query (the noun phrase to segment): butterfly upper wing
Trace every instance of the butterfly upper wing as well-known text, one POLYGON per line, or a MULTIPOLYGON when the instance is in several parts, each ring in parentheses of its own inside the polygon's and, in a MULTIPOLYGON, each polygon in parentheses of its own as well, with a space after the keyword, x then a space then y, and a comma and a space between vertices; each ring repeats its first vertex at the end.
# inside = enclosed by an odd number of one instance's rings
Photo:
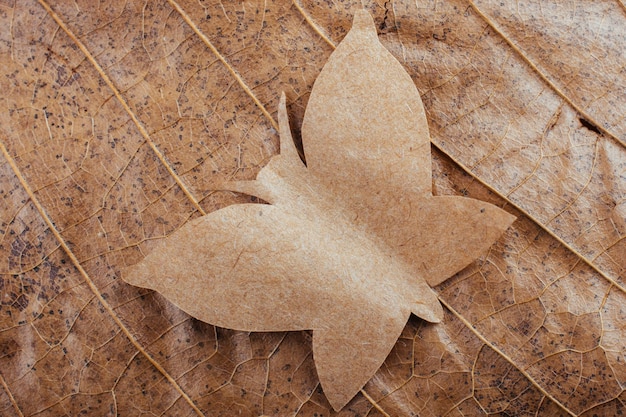
POLYGON ((419 195, 431 195, 431 174, 430 141, 425 113, 419 94, 413 82, 401 65, 379 42, 372 17, 364 10, 356 12, 352 29, 332 54, 315 82, 306 110, 302 127, 302 139, 308 167, 312 173, 324 179, 340 194, 348 193, 355 202, 366 198, 374 206, 384 205, 387 196, 399 193, 413 192, 419 195))

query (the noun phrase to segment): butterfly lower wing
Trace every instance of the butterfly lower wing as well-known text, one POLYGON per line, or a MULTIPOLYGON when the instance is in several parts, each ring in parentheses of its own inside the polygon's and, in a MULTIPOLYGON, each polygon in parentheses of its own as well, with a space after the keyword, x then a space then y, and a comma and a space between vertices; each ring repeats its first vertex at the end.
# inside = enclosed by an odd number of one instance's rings
POLYGON ((376 372, 382 364, 395 344, 403 329, 410 313, 407 309, 395 315, 380 314, 364 305, 355 311, 345 311, 350 315, 354 315, 355 319, 345 320, 338 320, 333 327, 313 331, 313 353, 319 379, 325 394, 331 405, 337 411, 341 409, 351 400, 376 372))

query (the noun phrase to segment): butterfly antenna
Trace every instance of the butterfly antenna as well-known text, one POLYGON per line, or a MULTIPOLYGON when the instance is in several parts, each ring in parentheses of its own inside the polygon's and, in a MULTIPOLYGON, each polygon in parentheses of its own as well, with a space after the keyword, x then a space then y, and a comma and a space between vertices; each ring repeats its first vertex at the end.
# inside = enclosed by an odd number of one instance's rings
MULTIPOLYGON (((286 97, 283 91, 280 98, 278 113, 280 144, 280 155, 285 163, 293 166, 294 164, 304 166, 302 161, 295 146, 290 129, 286 107, 286 97)), ((272 203, 274 199, 273 191, 267 188, 263 183, 257 180, 249 180, 247 181, 227 181, 216 183, 213 188, 214 191, 228 191, 246 194, 257 197, 268 202, 272 203)))
POLYGON ((279 103, 278 114, 280 145, 280 155, 282 156, 291 163, 295 163, 299 165, 303 165, 302 160, 295 145, 291 132, 289 122, 286 106, 286 97, 284 92, 282 92, 279 103))
POLYGON ((274 198, 272 192, 266 188, 263 184, 255 180, 244 180, 242 181, 227 181, 216 183, 213 187, 213 191, 227 191, 245 194, 259 198, 268 202, 273 202, 274 198))

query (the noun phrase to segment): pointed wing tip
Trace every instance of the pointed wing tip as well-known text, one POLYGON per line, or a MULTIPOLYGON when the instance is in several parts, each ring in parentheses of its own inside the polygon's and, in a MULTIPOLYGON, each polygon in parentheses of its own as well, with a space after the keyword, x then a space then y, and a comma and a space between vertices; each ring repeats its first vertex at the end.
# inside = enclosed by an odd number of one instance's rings
POLYGON ((326 388, 323 383, 321 385, 327 400, 335 412, 340 412, 358 393, 365 385, 366 381, 365 383, 351 394, 346 396, 345 392, 341 392, 341 389, 335 389, 331 386, 326 388))
POLYGON ((436 304, 428 306, 423 304, 415 304, 411 310, 413 314, 426 321, 430 323, 439 323, 443 321, 444 316, 444 312, 441 303, 437 300, 436 304))
POLYGON ((131 285, 138 287, 152 289, 150 282, 147 278, 148 278, 148 274, 146 271, 145 259, 140 262, 134 265, 124 268, 121 272, 120 276, 123 281, 131 285))
POLYGON ((498 233, 494 238, 496 239, 510 227, 517 218, 516 216, 493 204, 478 200, 463 198, 462 202, 465 204, 470 203, 466 208, 470 212, 463 215, 475 216, 475 220, 478 225, 485 230, 489 230, 493 233, 498 233))
POLYGON ((494 216, 493 223, 495 227, 499 229, 503 234, 518 218, 514 215, 509 213, 502 209, 498 208, 499 212, 498 212, 497 216, 494 216))
POLYGON ((431 316, 424 318, 427 321, 434 324, 442 322, 444 314, 443 309, 439 303, 439 308, 436 310, 432 312, 431 316))
POLYGON ((331 406, 335 412, 340 412, 347 404, 352 398, 346 399, 345 397, 341 396, 335 396, 330 393, 328 393, 324 391, 326 397, 331 406))
POLYGON ((507 228, 511 226, 517 219, 517 216, 513 215, 514 214, 507 213, 508 216, 506 217, 508 218, 506 221, 507 228))
POLYGON ((326 328, 313 329, 313 356, 319 380, 325 395, 334 410, 339 411, 351 401, 379 369, 397 341, 404 328, 410 313, 409 309, 401 308, 394 311, 363 310, 363 308, 348 310, 344 312, 326 328), (370 320, 363 319, 370 316, 370 320))

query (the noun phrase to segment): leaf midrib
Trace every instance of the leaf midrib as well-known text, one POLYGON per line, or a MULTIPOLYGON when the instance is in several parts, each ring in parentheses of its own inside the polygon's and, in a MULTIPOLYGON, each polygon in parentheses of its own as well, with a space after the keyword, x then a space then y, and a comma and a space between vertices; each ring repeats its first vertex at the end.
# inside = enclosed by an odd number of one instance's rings
MULTIPOLYGON (((529 67, 564 101, 570 105, 587 123, 590 123, 604 135, 619 143, 623 146, 626 146, 625 142, 619 138, 606 128, 591 115, 569 98, 567 94, 554 83, 547 74, 540 69, 527 54, 510 39, 506 35, 495 22, 476 5, 473 0, 468 0, 469 4, 478 16, 485 21, 494 32, 498 34, 529 67)), ((620 5, 626 10, 624 3, 619 2, 620 5)))
POLYGON ((7 384, 4 378, 0 372, 0 384, 6 393, 9 398, 9 400, 19 417, 24 417, 24 415, 20 409, 7 384))

